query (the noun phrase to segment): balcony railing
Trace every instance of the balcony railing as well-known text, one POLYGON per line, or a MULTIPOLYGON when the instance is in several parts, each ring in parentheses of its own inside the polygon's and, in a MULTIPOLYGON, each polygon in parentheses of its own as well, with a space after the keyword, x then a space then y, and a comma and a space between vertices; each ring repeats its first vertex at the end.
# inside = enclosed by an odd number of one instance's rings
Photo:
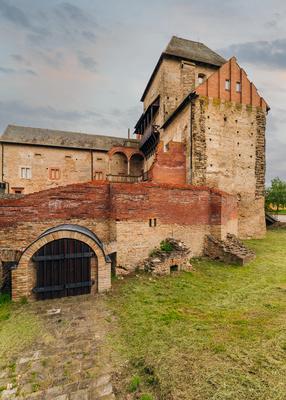
POLYGON ((142 175, 138 176, 124 175, 117 175, 107 174, 106 177, 107 180, 111 182, 118 183, 134 183, 143 181, 143 177, 142 175))

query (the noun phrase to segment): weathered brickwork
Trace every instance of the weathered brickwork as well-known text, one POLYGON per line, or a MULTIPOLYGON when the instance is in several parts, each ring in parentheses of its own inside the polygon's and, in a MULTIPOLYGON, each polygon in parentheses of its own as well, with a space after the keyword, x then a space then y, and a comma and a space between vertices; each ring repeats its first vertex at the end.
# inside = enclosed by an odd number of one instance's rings
POLYGON ((191 183, 199 185, 204 185, 206 182, 207 154, 206 149, 206 131, 205 118, 206 120, 205 111, 205 102, 201 99, 191 103, 191 150, 190 171, 189 176, 191 176, 191 183))
MULTIPOLYGON (((14 288, 14 299, 24 295, 32 296, 31 292, 35 279, 34 270, 31 266, 31 258, 39 245, 47 242, 48 238, 40 239, 40 235, 49 228, 66 223, 77 225, 91 229, 103 243, 106 254, 117 252, 118 264, 132 271, 137 262, 146 257, 151 250, 167 237, 172 237, 184 241, 196 256, 202 254, 205 234, 214 234, 220 239, 231 226, 231 233, 236 233, 235 222, 237 218, 235 199, 231 195, 204 187, 193 187, 189 185, 177 185, 149 183, 131 184, 110 184, 102 182, 91 182, 84 184, 72 185, 31 194, 18 199, 0 201, 0 249, 24 252, 19 262, 20 267, 13 272, 14 288)), ((102 271, 102 275, 98 274, 98 287, 103 289, 109 286, 107 272, 109 267, 99 257, 99 249, 94 249, 98 259, 98 271, 102 271)), ((59 238, 54 235, 50 238, 54 240, 59 238)), ((91 245, 85 238, 84 242, 91 245)))
POLYGON ((262 237, 265 233, 264 210, 264 203, 263 199, 264 191, 265 161, 264 157, 265 147, 264 139, 265 131, 265 113, 258 107, 251 107, 218 99, 204 98, 199 98, 193 101, 192 114, 192 184, 206 185, 224 190, 237 196, 239 207, 239 234, 241 238, 254 237, 262 237))
POLYGON ((256 186, 256 197, 264 196, 265 186, 265 141, 266 118, 265 113, 260 110, 257 110, 256 119, 256 128, 257 126, 256 135, 256 160, 255 164, 256 186))
POLYGON ((144 111, 160 94, 160 101, 162 105, 159 110, 158 114, 154 120, 154 124, 162 125, 164 121, 168 118, 190 91, 194 90, 199 84, 198 78, 201 73, 206 79, 217 69, 216 67, 208 66, 173 58, 164 58, 161 63, 156 74, 144 99, 144 111))
POLYGON ((12 289, 12 297, 14 300, 18 300, 22 297, 26 297, 30 299, 35 299, 32 289, 36 284, 36 271, 35 264, 32 259, 32 256, 43 246, 51 241, 67 238, 81 241, 89 245, 90 249, 97 255, 91 259, 91 279, 94 279, 95 284, 92 288, 91 294, 108 290, 111 285, 111 277, 110 264, 106 263, 104 256, 100 248, 89 237, 77 232, 62 231, 51 234, 39 239, 26 249, 19 260, 17 268, 12 271, 12 280, 13 284, 12 289))
POLYGON ((106 153, 102 152, 91 152, 83 150, 64 149, 58 148, 9 144, 4 143, 4 148, 3 177, 3 181, 9 182, 9 188, 11 193, 22 189, 25 194, 67 184, 87 181, 93 179, 94 171, 101 171, 105 174, 108 169, 108 157, 106 153), (30 168, 30 178, 25 178, 21 177, 21 167, 30 168), (53 172, 53 170, 58 170, 58 172, 53 172))
POLYGON ((153 182, 175 184, 185 184, 186 180, 186 163, 185 146, 183 143, 170 141, 165 146, 162 141, 158 146, 154 162, 151 168, 150 168, 148 176, 153 182))
POLYGON ((144 156, 138 149, 138 142, 133 140, 121 138, 103 137, 96 135, 79 134, 64 132, 60 134, 56 131, 21 127, 17 126, 8 126, 3 136, 0 136, 0 184, 6 183, 5 192, 0 185, 0 193, 11 194, 19 193, 27 194, 55 187, 92 180, 105 180, 111 176, 138 176, 142 175, 144 156), (89 148, 89 145, 99 146, 99 149, 89 148), (77 141, 73 140, 73 135, 80 136, 77 141), (48 139, 44 138, 47 133, 48 139), (81 146, 76 149, 76 145, 81 146))

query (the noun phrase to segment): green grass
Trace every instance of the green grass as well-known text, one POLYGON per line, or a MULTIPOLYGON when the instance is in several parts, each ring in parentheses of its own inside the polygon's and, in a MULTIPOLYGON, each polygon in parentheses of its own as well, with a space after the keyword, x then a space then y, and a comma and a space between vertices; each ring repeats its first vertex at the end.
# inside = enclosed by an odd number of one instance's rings
POLYGON ((118 283, 109 301, 114 314, 118 321, 118 327, 112 338, 114 346, 124 361, 120 391, 121 398, 125 398, 132 376, 140 377, 141 394, 148 393, 156 399, 205 400, 242 400, 285 400, 286 384, 286 230, 268 231, 266 239, 247 241, 248 246, 255 250, 257 255, 256 259, 244 267, 231 266, 206 260, 196 260, 193 264, 196 271, 162 278, 136 277, 118 283))
POLYGON ((275 215, 276 214, 286 215, 286 209, 282 209, 284 210, 280 210, 279 209, 278 214, 276 210, 271 210, 271 212, 270 213, 275 215))
POLYGON ((0 370, 2 362, 4 364, 15 355, 19 355, 23 349, 29 346, 41 332, 42 326, 40 319, 29 311, 29 305, 25 305, 24 303, 14 303, 10 301, 8 296, 4 295, 0 295, 0 370))

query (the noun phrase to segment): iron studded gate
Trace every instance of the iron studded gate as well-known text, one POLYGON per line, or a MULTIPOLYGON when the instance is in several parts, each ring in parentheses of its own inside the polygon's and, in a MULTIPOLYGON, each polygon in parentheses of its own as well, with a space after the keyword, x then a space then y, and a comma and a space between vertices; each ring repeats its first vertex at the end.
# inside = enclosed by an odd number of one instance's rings
POLYGON ((72 296, 90 293, 91 287, 95 282, 91 280, 91 257, 97 259, 95 254, 88 245, 80 241, 72 239, 60 239, 48 243, 35 253, 32 259, 36 265, 36 286, 33 290, 38 299, 48 299, 68 296, 72 296))

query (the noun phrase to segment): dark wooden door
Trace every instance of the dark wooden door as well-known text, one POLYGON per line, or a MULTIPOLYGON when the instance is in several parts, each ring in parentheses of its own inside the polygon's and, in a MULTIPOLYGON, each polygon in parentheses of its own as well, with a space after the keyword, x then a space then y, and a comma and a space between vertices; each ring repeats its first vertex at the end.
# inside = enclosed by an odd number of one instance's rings
MULTIPOLYGON (((15 262, 3 262, 2 265, 2 277, 0 274, 0 295, 1 293, 9 295, 11 298, 12 288, 12 278, 11 269, 15 264, 15 262)), ((1 273, 1 269, 0 271, 1 273)))
POLYGON ((49 243, 41 248, 33 257, 36 264, 37 273, 36 286, 33 290, 36 294, 38 299, 46 299, 85 294, 90 293, 91 286, 94 282, 91 281, 91 258, 96 256, 89 246, 82 242, 72 239, 60 239, 49 243))

